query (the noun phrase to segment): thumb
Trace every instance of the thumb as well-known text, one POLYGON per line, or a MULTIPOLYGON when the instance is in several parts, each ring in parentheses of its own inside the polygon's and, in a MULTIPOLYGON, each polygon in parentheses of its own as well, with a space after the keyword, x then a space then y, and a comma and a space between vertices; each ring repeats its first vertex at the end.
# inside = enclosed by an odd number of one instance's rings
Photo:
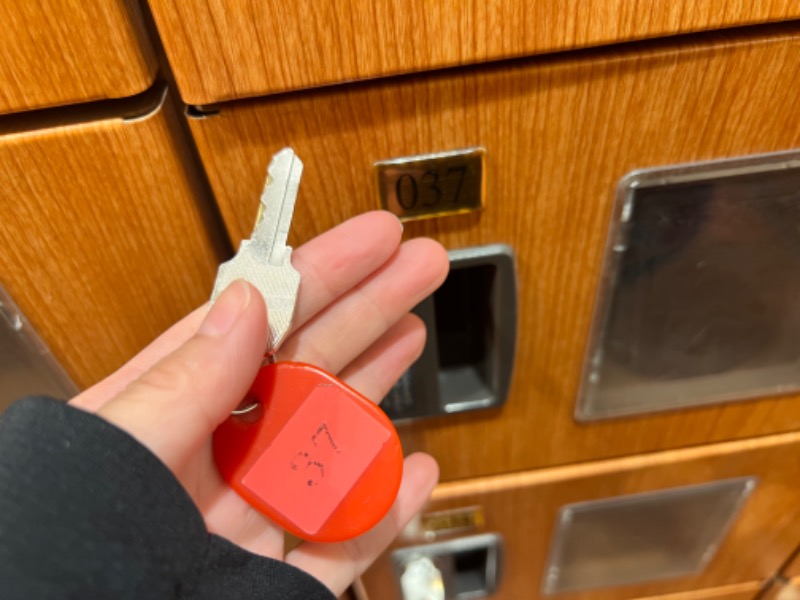
POLYGON ((200 449, 214 430, 244 398, 262 362, 267 340, 267 323, 265 306, 261 295, 245 281, 237 281, 230 285, 213 305, 195 334, 183 345, 157 363, 99 410, 97 414, 130 434, 153 452, 170 468, 177 469, 200 449))

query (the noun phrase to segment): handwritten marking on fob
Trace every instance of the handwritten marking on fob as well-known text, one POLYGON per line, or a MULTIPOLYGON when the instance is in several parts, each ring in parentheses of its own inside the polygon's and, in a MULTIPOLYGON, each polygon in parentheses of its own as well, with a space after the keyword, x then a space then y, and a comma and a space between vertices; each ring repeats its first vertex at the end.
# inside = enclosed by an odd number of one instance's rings
POLYGON ((307 481, 307 487, 313 487, 317 485, 325 478, 326 471, 324 462, 330 459, 330 451, 324 453, 324 449, 320 449, 317 439, 321 437, 325 440, 327 440, 330 447, 336 454, 342 453, 334 440, 327 423, 323 422, 317 429, 315 433, 309 438, 314 447, 321 450, 322 454, 313 451, 299 451, 293 458, 290 464, 291 469, 295 471, 302 470, 304 474, 310 470, 318 469, 318 474, 313 475, 307 481))
POLYGON ((307 480, 307 486, 312 487, 318 485, 325 476, 325 470, 324 466, 321 462, 312 459, 310 454, 306 452, 298 452, 290 464, 292 470, 299 471, 302 465, 304 474, 312 467, 318 469, 319 472, 317 476, 312 475, 310 479, 307 480), (305 465, 302 464, 305 460, 305 465))
POLYGON ((318 436, 324 432, 332 448, 339 454, 340 451, 337 445, 334 441, 330 431, 326 423, 322 423, 316 432, 311 439, 312 443, 316 446, 318 446, 316 440, 318 436))

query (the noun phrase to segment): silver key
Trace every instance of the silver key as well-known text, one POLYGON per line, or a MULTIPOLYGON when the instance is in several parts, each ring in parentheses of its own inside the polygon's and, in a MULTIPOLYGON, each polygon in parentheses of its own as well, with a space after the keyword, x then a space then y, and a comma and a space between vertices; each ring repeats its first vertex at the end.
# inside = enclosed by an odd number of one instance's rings
POLYGON ((243 240, 237 253, 232 259, 220 265, 211 298, 212 302, 235 280, 244 279, 257 288, 263 296, 268 309, 269 331, 269 354, 275 353, 291 327, 301 275, 292 267, 290 259, 292 248, 286 245, 290 225, 303 168, 303 164, 290 148, 284 148, 274 156, 268 168, 268 174, 254 231, 250 240, 243 240))

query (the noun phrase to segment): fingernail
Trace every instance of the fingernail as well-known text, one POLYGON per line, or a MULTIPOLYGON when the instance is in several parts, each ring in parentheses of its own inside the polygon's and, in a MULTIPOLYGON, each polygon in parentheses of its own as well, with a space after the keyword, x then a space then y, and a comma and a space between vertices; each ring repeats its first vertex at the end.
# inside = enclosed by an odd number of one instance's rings
POLYGON ((214 303, 199 329, 199 333, 215 337, 223 336, 229 332, 249 304, 251 296, 250 286, 240 279, 230 284, 214 303))

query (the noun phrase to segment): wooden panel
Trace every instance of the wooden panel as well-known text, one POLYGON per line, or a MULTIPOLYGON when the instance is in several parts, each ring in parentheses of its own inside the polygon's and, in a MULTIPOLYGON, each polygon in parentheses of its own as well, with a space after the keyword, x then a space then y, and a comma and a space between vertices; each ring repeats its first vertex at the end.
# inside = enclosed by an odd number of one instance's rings
POLYGON ((800 145, 800 107, 795 94, 800 70, 800 40, 794 32, 770 29, 762 36, 720 36, 714 42, 686 45, 655 44, 599 55, 518 61, 494 68, 481 67, 226 105, 218 114, 190 122, 226 222, 235 241, 250 233, 268 158, 284 145, 291 144, 306 164, 291 237, 295 245, 355 214, 378 207, 372 164, 374 160, 481 145, 488 151, 487 205, 482 213, 406 224, 406 236, 431 235, 452 248, 505 241, 517 251, 519 286, 519 345, 510 398, 503 410, 446 417, 402 428, 405 448, 432 452, 439 460, 446 480, 792 430, 800 427, 800 397, 770 399, 583 425, 574 423, 573 411, 597 289, 607 227, 617 181, 627 172, 643 167, 792 148, 800 145))
MULTIPOLYGON (((565 504, 751 475, 759 476, 758 485, 708 566, 697 575, 633 585, 559 594, 553 597, 562 600, 617 600, 648 597, 739 584, 750 586, 771 576, 794 548, 800 532, 800 488, 796 485, 798 461, 785 459, 800 453, 800 434, 794 433, 742 442, 736 442, 582 465, 445 484, 436 488, 429 510, 441 510, 479 505, 485 509, 485 525, 482 531, 500 533, 505 541, 502 579, 495 599, 538 598, 557 511, 565 504)), ((398 598, 388 552, 365 574, 363 581, 370 600, 391 600, 398 598)), ((408 539, 394 546, 421 544, 420 540, 408 539)))
POLYGON ((3 217, 0 221, 0 280, 79 386, 87 386, 108 374, 184 314, 208 299, 219 258, 191 180, 184 166, 181 147, 175 139, 166 108, 161 108, 137 120, 110 119, 24 133, 0 136, 0 201, 3 217))
POLYGON ((68 0, 41 0, 37 2, 0 2, 0 23, 4 24, 0 42, 0 113, 133 95, 143 91, 153 82, 157 66, 154 55, 147 44, 137 4, 131 0, 104 0, 100 2, 76 2, 68 0))
MULTIPOLYGON (((797 578, 800 580, 800 547, 798 550, 793 559, 784 571, 784 576, 791 578, 797 578)), ((799 580, 798 583, 800 584, 799 580)))
POLYGON ((781 578, 777 578, 764 590, 757 600, 800 600, 800 578, 789 580, 781 578))
POLYGON ((431 0, 422 5, 411 0, 351 0, 344 2, 333 0, 269 0, 245 3, 240 0, 149 1, 184 101, 197 105, 327 84, 506 58, 703 30, 789 19, 800 17, 800 4, 792 0, 761 0, 754 2, 731 0, 582 0, 579 9, 560 0, 431 0))
POLYGON ((761 582, 750 582, 714 588, 697 590, 673 594, 644 598, 638 600, 754 600, 761 587, 761 582))

